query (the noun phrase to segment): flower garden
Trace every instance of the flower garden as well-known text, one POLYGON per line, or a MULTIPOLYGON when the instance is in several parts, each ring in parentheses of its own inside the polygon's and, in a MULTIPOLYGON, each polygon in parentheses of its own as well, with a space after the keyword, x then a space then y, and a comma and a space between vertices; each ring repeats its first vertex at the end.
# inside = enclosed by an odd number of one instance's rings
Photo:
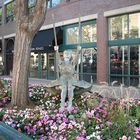
POLYGON ((6 124, 14 128, 18 131, 27 135, 35 140, 140 140, 140 101, 128 98, 126 99, 117 100, 113 99, 103 98, 96 93, 96 94, 87 93, 83 94, 78 94, 78 88, 75 92, 73 103, 73 109, 71 113, 66 110, 63 112, 59 112, 60 100, 60 94, 51 94, 45 86, 34 85, 29 87, 29 96, 36 106, 33 108, 27 108, 24 110, 20 110, 15 107, 14 109, 7 109, 6 106, 10 102, 11 98, 11 85, 9 81, 3 81, 5 88, 0 90, 0 120, 6 124))

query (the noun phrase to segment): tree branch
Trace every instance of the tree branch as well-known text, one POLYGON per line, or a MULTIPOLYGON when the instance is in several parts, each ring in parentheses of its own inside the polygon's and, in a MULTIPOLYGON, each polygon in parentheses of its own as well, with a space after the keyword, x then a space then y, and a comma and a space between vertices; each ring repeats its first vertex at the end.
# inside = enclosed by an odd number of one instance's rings
POLYGON ((15 10, 16 20, 17 21, 19 22, 21 18, 22 17, 26 17, 28 12, 28 0, 16 0, 16 6, 15 10))
POLYGON ((47 10, 47 8, 48 0, 37 0, 36 3, 36 4, 33 14, 29 16, 29 21, 30 19, 29 24, 29 29, 30 33, 36 32, 35 33, 39 30, 45 19, 46 14, 47 10))

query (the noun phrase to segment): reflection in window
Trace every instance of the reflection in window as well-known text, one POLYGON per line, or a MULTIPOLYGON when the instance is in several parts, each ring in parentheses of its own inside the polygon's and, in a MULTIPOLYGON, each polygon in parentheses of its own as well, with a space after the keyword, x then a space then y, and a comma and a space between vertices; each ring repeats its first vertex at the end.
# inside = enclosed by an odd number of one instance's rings
POLYGON ((121 16, 115 17, 109 19, 110 27, 109 26, 110 32, 110 39, 113 40, 120 39, 124 39, 128 37, 128 30, 127 26, 128 28, 127 21, 127 16, 125 15, 121 16))
POLYGON ((110 48, 110 71, 111 79, 110 77, 111 82, 116 81, 114 80, 118 81, 118 82, 128 86, 132 85, 133 86, 138 86, 140 82, 140 53, 139 55, 140 50, 140 46, 136 45, 132 45, 134 46, 114 46, 110 48))
POLYGON ((132 38, 136 38, 140 37, 140 13, 134 13, 136 14, 131 14, 129 17, 129 22, 130 20, 129 27, 130 37, 132 38))
POLYGON ((140 38, 140 13, 136 13, 132 14, 128 14, 120 16, 116 16, 116 17, 109 18, 109 39, 112 40, 122 39, 131 38, 140 38))
POLYGON ((13 1, 11 2, 6 5, 6 23, 10 22, 15 20, 14 10, 15 6, 15 1, 13 1))
POLYGON ((76 24, 76 25, 72 27, 68 27, 66 30, 66 44, 78 44, 80 39, 81 43, 87 43, 96 42, 97 40, 96 34, 97 36, 96 27, 96 23, 87 22, 87 23, 85 22, 81 24, 80 32, 79 29, 78 24, 76 24), (80 33, 80 38, 79 35, 79 31, 80 33))
POLYGON ((67 36, 67 44, 77 44, 78 42, 79 37, 78 39, 79 36, 79 32, 78 27, 74 27, 72 28, 68 28, 66 32, 67 36))
POLYGON ((2 23, 2 8, 0 6, 0 26, 2 23))
POLYGON ((60 5, 60 0, 48 0, 48 8, 51 8, 57 6, 59 3, 60 5))
POLYGON ((96 40, 96 25, 95 25, 91 24, 93 25, 88 25, 82 26, 82 43, 95 42, 96 42, 97 38, 96 40))

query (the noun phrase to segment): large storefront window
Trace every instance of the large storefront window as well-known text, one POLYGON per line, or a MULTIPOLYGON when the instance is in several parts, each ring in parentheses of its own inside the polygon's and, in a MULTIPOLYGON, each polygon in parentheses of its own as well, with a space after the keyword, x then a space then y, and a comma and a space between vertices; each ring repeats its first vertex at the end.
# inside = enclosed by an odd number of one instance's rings
POLYGON ((6 5, 6 23, 10 22, 15 20, 14 10, 15 6, 15 1, 13 1, 11 2, 6 5))
POLYGON ((79 35, 78 28, 79 27, 71 27, 73 28, 68 28, 67 31, 67 41, 66 39, 67 44, 77 44, 78 42, 79 37, 78 33, 79 35))
POLYGON ((137 13, 129 15, 129 28, 130 38, 140 38, 140 13, 137 13))
POLYGON ((132 45, 130 46, 112 46, 110 49, 110 82, 117 81, 127 86, 133 85, 131 86, 139 86, 140 80, 140 45, 132 45))
POLYGON ((61 3, 59 2, 62 0, 48 0, 48 8, 51 8, 56 6, 61 3))
POLYGON ((81 25, 80 32, 79 29, 79 25, 77 24, 70 26, 67 27, 66 32, 66 44, 70 45, 71 44, 78 44, 80 38, 80 43, 81 42, 82 43, 87 43, 96 42, 97 40, 96 33, 97 35, 96 30, 96 25, 95 21, 91 22, 93 21, 89 22, 83 22, 81 25), (79 31, 80 33, 80 37, 79 36, 79 31))
POLYGON ((66 48, 77 50, 76 49, 78 44, 80 44, 82 48, 81 56, 79 61, 79 65, 76 67, 75 72, 79 74, 79 78, 80 80, 84 80, 88 82, 91 82, 96 83, 97 64, 97 53, 96 40, 97 42, 96 20, 92 20, 94 21, 82 22, 80 25, 80 31, 79 28, 79 24, 75 24, 65 27, 66 28, 65 31, 66 36, 64 44, 66 50, 66 48))
POLYGON ((138 13, 132 14, 128 14, 120 16, 116 16, 116 17, 109 18, 109 40, 116 40, 120 39, 133 38, 140 38, 140 12, 138 13))
POLYGON ((2 8, 0 6, 0 26, 2 23, 2 8))

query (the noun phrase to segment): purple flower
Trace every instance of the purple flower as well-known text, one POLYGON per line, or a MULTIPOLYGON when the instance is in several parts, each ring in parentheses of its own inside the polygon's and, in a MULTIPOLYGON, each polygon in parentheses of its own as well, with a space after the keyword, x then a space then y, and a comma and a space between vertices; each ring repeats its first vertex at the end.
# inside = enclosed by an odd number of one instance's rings
POLYGON ((68 123, 68 118, 63 118, 63 122, 68 123))
POLYGON ((16 124, 12 124, 11 127, 15 128, 16 126, 16 124))
POLYGON ((87 140, 82 136, 78 136, 77 135, 76 140, 87 140))

